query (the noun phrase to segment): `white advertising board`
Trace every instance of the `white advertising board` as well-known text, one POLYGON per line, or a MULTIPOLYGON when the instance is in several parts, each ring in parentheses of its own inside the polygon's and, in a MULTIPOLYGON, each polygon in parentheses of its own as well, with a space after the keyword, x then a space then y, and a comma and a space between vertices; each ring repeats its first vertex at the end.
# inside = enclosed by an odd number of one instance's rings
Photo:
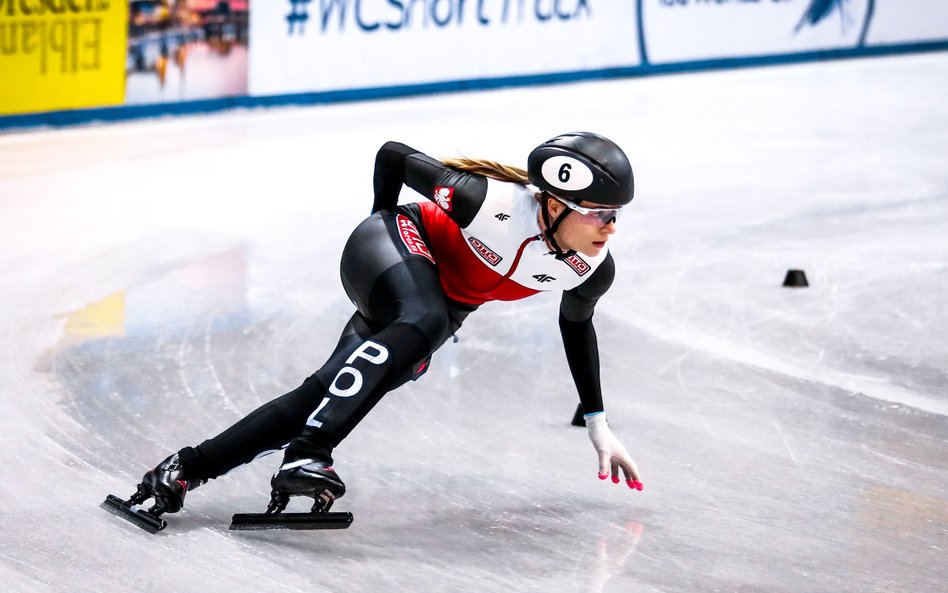
POLYGON ((835 49, 858 48, 864 43, 867 29, 872 18, 874 0, 640 0, 645 52, 648 63, 657 64, 728 58, 742 58, 835 49))
POLYGON ((623 0, 274 0, 252 4, 250 30, 249 93, 254 96, 424 84, 438 82, 537 75, 634 66, 639 64, 635 2, 623 0))
POLYGON ((877 45, 948 40, 948 0, 875 0, 874 14, 867 38, 868 45, 877 45))

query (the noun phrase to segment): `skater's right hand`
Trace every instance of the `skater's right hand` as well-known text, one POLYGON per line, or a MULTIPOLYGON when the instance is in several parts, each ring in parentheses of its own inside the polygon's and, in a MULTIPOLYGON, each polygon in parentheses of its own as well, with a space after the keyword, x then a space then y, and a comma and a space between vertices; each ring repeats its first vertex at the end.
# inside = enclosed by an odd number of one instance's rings
POLYGON ((605 411, 585 418, 589 437, 599 456, 599 477, 602 481, 609 477, 611 471, 613 483, 618 484, 620 480, 619 475, 619 468, 621 468, 628 486, 633 489, 639 490, 643 489, 637 466, 622 443, 615 437, 608 425, 605 411))

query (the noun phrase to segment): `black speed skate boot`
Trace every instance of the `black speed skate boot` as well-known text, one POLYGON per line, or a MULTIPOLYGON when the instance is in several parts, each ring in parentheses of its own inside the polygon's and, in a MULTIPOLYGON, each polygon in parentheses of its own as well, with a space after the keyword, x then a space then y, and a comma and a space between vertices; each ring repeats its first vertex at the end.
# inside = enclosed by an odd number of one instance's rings
POLYGON ((206 480, 188 479, 179 458, 179 454, 175 453, 164 460, 157 466, 145 474, 135 493, 126 501, 110 494, 103 503, 103 508, 124 518, 153 533, 165 528, 166 522, 159 517, 165 512, 174 513, 180 511, 183 506, 187 492, 196 488, 206 480), (133 508, 153 498, 153 505, 146 510, 133 508))
POLYGON ((189 480, 179 458, 179 453, 175 453, 167 458, 154 468, 145 474, 134 498, 144 493, 148 494, 142 501, 153 497, 155 504, 149 511, 157 514, 166 513, 176 513, 183 507, 185 498, 188 492, 195 489, 205 481, 201 480, 189 480))
POLYGON ((235 530, 290 529, 300 530, 321 529, 344 529, 349 527, 354 520, 351 512, 328 512, 334 501, 344 495, 346 489, 344 484, 331 466, 331 460, 288 456, 271 480, 271 499, 265 513, 253 514, 234 514, 230 529, 235 530), (292 496, 305 496, 315 499, 310 513, 289 513, 283 512, 292 496))
POLYGON ((345 485, 331 465, 331 461, 311 458, 293 459, 286 459, 271 480, 271 500, 267 509, 267 514, 279 514, 285 509, 291 496, 305 496, 315 499, 311 513, 323 513, 329 510, 335 500, 343 496, 346 490, 345 485))

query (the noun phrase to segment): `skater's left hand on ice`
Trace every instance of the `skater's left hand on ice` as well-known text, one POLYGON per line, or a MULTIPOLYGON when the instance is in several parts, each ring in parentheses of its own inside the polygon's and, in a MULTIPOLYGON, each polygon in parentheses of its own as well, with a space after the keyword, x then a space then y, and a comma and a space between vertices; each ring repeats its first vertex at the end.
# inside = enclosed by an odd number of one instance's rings
POLYGON ((620 482, 619 471, 620 466, 625 477, 627 485, 631 488, 638 490, 643 490, 637 466, 622 443, 615 437, 608 425, 605 411, 585 418, 589 437, 599 456, 599 477, 602 481, 609 477, 611 470, 612 480, 616 485, 620 482))

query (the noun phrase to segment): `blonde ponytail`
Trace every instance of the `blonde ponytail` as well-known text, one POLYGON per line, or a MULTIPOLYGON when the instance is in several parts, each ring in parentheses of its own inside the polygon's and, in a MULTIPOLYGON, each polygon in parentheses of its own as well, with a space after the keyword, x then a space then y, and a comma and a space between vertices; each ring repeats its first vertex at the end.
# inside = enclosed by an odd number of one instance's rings
POLYGON ((476 159, 464 157, 442 159, 442 163, 451 168, 460 171, 474 173, 497 180, 505 182, 519 183, 525 185, 529 183, 527 171, 520 168, 501 164, 494 161, 483 159, 476 159))

